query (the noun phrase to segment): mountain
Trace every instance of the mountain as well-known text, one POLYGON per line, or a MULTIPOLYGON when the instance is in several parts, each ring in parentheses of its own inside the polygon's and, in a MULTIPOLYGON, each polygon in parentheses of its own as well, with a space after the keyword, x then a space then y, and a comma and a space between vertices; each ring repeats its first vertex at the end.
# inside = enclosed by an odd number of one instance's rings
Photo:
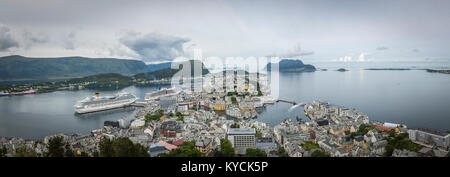
POLYGON ((0 57, 0 81, 28 80, 63 79, 74 78, 105 73, 117 73, 125 75, 132 75, 148 71, 147 67, 144 62, 136 60, 132 60, 108 58, 97 58, 75 57, 47 58, 32 58, 15 55, 10 56, 0 57))
POLYGON ((166 63, 153 64, 149 64, 147 65, 148 69, 148 71, 155 71, 163 69, 170 68, 172 63, 173 62, 164 62, 166 63))
MULTIPOLYGON (((282 72, 312 72, 316 71, 316 68, 312 65, 307 64, 305 65, 301 60, 287 59, 282 59, 279 63, 279 71, 282 72)), ((270 71, 272 63, 268 63, 266 67, 268 71, 270 71)))
POLYGON ((190 63, 191 69, 191 76, 193 76, 193 71, 194 65, 197 65, 202 66, 202 74, 204 75, 209 73, 209 70, 207 69, 206 68, 202 62, 198 60, 188 60, 190 61, 186 61, 177 63, 179 65, 179 69, 176 69, 166 68, 155 71, 148 72, 137 74, 133 77, 136 79, 157 80, 165 78, 170 78, 181 69, 183 68, 183 65, 189 65, 190 63))

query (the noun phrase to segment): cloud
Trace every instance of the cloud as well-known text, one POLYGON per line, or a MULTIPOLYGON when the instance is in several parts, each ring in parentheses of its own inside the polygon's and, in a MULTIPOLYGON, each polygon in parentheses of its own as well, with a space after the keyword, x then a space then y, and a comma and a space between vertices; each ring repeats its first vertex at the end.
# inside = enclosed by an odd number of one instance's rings
POLYGON ((35 44, 40 44, 45 43, 49 41, 49 39, 48 35, 44 33, 40 33, 36 35, 31 32, 27 30, 24 30, 23 35, 24 41, 24 45, 25 49, 29 49, 31 47, 35 44))
POLYGON ((413 52, 417 52, 417 53, 421 51, 418 49, 412 49, 413 52))
POLYGON ((6 51, 11 48, 15 47, 19 47, 19 44, 16 39, 14 39, 10 32, 10 28, 6 26, 0 24, 0 52, 2 51, 6 51))
POLYGON ((63 39, 63 45, 62 45, 65 49, 70 50, 74 50, 75 48, 75 41, 76 33, 77 32, 73 31, 69 33, 68 36, 63 39))
POLYGON ((281 56, 281 57, 288 58, 294 58, 303 56, 312 55, 315 53, 312 51, 303 51, 300 45, 298 44, 294 46, 293 49, 290 50, 286 53, 281 56))
POLYGON ((164 34, 158 33, 150 33, 143 35, 139 33, 135 32, 128 32, 120 38, 119 42, 127 47, 132 50, 141 57, 141 59, 148 62, 166 60, 172 60, 177 57, 185 55, 184 44, 190 42, 191 39, 164 34))
POLYGON ((376 50, 388 50, 389 48, 385 46, 379 46, 381 47, 377 47, 376 50))
POLYGON ((365 62, 366 60, 366 56, 369 55, 365 52, 364 52, 362 53, 361 53, 358 59, 359 62, 365 62))

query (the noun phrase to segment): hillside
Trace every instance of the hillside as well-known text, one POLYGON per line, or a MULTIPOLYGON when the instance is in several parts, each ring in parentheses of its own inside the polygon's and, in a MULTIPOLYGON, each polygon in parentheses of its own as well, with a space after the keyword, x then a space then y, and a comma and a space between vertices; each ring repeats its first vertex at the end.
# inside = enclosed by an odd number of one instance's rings
POLYGON ((123 75, 132 75, 148 71, 147 67, 144 62, 136 60, 129 60, 109 58, 96 58, 74 57, 48 58, 31 58, 15 55, 10 56, 0 57, 0 81, 29 80, 61 79, 81 77, 91 75, 106 73, 119 73, 123 75))
MULTIPOLYGON (((279 71, 282 72, 312 72, 316 71, 316 68, 312 65, 307 64, 305 65, 301 60, 283 59, 279 62, 279 71)), ((266 67, 268 70, 269 72, 271 69, 271 64, 273 63, 268 63, 266 67)))
POLYGON ((166 63, 152 64, 147 64, 148 70, 148 71, 152 72, 150 71, 155 71, 163 69, 170 68, 172 63, 173 62, 164 62, 166 63))

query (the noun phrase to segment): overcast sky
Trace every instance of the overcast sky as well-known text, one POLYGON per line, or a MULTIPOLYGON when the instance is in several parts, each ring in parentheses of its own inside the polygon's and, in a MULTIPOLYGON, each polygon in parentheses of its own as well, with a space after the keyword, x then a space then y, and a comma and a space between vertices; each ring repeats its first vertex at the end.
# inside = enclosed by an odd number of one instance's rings
POLYGON ((450 0, 405 0, 349 1, 343 0, 279 1, 247 0, 227 1, 197 0, 175 1, 168 0, 162 1, 70 0, 0 0, 0 56, 16 54, 32 57, 82 56, 91 57, 110 57, 140 59, 149 62, 169 60, 182 55, 188 56, 194 48, 202 49, 204 57, 213 56, 223 57, 236 56, 269 56, 273 55, 292 58, 301 57, 305 60, 346 61, 414 60, 435 59, 448 59, 450 55, 450 0))

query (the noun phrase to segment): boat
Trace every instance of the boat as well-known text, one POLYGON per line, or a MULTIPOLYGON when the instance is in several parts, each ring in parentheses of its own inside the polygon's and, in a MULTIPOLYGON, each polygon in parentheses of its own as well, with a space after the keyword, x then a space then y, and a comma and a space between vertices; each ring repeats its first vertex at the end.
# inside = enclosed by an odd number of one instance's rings
POLYGON ((10 94, 11 93, 4 92, 0 92, 0 96, 9 96, 10 94))
POLYGON ((143 98, 147 101, 151 101, 158 100, 162 97, 178 95, 181 91, 180 89, 172 88, 162 88, 164 89, 159 89, 159 90, 146 93, 145 98, 143 98))
POLYGON ((129 106, 137 100, 137 98, 135 95, 128 93, 123 92, 121 93, 115 94, 114 96, 110 96, 100 97, 99 93, 95 93, 95 96, 89 97, 77 102, 74 106, 75 110, 76 113, 81 114, 101 111, 119 108, 129 106))
POLYGON ((37 92, 35 90, 31 89, 30 90, 22 92, 20 93, 23 95, 36 94, 37 92))

